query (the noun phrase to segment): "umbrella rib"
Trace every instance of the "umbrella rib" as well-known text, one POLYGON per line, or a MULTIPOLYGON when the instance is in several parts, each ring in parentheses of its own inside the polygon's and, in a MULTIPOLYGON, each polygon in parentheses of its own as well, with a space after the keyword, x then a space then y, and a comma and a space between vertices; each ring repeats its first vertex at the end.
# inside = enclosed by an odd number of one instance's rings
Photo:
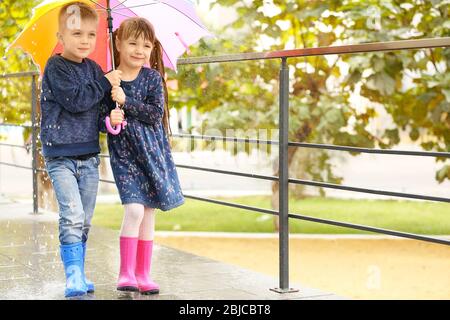
POLYGON ((174 65, 174 64, 170 57, 167 53, 162 45, 161 46, 161 47, 163 51, 166 55, 168 60, 169 60, 173 67, 174 66, 176 69, 176 65, 174 65))
POLYGON ((137 15, 133 16, 130 16, 122 13, 116 12, 113 13, 115 14, 126 17, 131 18, 135 17, 137 15))
POLYGON ((206 27, 204 27, 193 19, 184 13, 180 10, 173 6, 165 2, 163 3, 170 7, 179 12, 188 18, 193 22, 199 26, 201 28, 209 32, 209 31, 204 28, 206 27))
POLYGON ((118 7, 122 5, 127 1, 129 0, 124 0, 124 1, 113 7, 111 10, 113 10, 118 7))
POLYGON ((96 1, 90 0, 89 1, 99 6, 104 9, 108 9, 106 7, 96 1))
POLYGON ((113 12, 116 12, 120 10, 125 10, 135 8, 147 6, 156 4, 160 3, 159 1, 155 1, 155 2, 144 4, 133 6, 126 7, 122 8, 115 9, 117 6, 112 9, 113 12))

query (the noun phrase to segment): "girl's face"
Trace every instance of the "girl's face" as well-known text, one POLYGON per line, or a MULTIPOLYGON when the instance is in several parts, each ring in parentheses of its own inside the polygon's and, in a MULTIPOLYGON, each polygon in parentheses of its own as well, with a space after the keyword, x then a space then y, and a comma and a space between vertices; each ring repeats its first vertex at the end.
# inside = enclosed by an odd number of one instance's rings
POLYGON ((150 57, 153 47, 152 43, 148 40, 143 38, 145 37, 141 36, 138 38, 131 37, 127 39, 116 40, 117 48, 120 54, 120 64, 125 64, 131 68, 140 68, 149 63, 150 57))

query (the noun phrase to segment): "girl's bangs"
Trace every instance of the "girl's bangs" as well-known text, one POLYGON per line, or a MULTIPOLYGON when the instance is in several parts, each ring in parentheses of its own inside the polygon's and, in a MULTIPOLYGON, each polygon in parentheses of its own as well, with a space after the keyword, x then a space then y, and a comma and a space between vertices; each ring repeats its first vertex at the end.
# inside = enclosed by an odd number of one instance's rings
POLYGON ((131 21, 125 25, 123 30, 122 39, 131 39, 129 38, 137 39, 142 36, 143 36, 144 39, 153 43, 154 41, 154 33, 150 26, 146 23, 142 21, 131 21))

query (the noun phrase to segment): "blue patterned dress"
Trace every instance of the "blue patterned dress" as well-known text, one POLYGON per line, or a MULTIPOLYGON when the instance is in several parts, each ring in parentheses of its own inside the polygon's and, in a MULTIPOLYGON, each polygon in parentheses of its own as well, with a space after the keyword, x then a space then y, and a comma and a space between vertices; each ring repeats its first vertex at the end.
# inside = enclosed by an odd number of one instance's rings
MULTIPOLYGON (((123 109, 128 123, 125 129, 115 136, 108 133, 108 145, 110 156, 110 162, 117 187, 123 204, 138 203, 151 208, 156 208, 166 211, 184 204, 184 199, 175 167, 167 137, 163 128, 162 119, 164 108, 164 94, 161 75, 155 69, 142 68, 136 79, 132 81, 122 81, 121 85, 126 95, 126 99, 123 109)), ((108 94, 104 99, 101 110, 101 130, 105 133, 104 119, 116 105, 108 94)))

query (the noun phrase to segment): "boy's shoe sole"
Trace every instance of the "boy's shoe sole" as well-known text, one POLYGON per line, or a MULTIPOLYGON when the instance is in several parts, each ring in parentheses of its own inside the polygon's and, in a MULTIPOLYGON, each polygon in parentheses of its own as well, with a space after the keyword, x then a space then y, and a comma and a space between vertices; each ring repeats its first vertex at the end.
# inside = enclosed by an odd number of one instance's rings
POLYGON ((70 292, 65 292, 65 297, 68 298, 76 297, 86 295, 87 291, 75 290, 74 290, 70 292))

